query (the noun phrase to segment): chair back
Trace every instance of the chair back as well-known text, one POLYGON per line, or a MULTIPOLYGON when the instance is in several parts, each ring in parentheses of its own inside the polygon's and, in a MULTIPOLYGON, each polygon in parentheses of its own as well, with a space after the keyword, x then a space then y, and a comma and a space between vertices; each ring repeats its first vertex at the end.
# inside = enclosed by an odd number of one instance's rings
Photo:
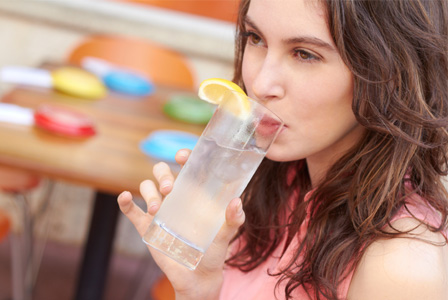
POLYGON ((32 189, 36 187, 40 184, 41 179, 36 175, 17 169, 4 166, 0 166, 0 190, 4 192, 11 193, 18 193, 25 192, 32 189))
POLYGON ((141 39, 127 37, 98 35, 96 36, 91 36, 73 49, 68 58, 70 64, 80 65, 84 57, 95 57, 109 62, 120 67, 135 71, 146 76, 156 85, 168 86, 182 89, 191 90, 195 89, 195 79, 188 61, 183 55, 173 50, 149 41, 141 39))

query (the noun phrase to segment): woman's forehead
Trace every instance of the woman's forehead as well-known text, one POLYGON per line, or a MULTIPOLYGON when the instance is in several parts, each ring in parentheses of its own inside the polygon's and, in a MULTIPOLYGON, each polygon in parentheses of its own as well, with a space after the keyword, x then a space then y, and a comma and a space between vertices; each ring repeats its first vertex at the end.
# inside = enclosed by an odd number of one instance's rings
POLYGON ((316 37, 330 44, 334 44, 328 27, 328 23, 326 19, 326 11, 321 0, 251 0, 247 16, 247 18, 261 30, 263 34, 277 37, 281 39, 286 40, 299 36, 311 36, 316 37))

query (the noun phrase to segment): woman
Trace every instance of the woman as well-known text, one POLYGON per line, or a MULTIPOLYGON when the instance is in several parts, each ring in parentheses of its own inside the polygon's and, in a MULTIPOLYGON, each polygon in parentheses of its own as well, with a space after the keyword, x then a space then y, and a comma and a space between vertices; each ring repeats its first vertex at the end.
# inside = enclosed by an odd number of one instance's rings
MULTIPOLYGON (((235 69, 235 80, 251 97, 259 100, 283 119, 285 125, 242 197, 231 201, 226 212, 226 222, 196 270, 192 273, 150 248, 151 254, 173 284, 178 299, 374 299, 439 300, 448 298, 448 257, 447 234, 448 196, 441 180, 447 173, 448 133, 448 5, 446 0, 381 1, 307 0, 242 0, 240 8, 235 69)), ((140 187, 148 206, 147 214, 137 208, 128 192, 121 193, 118 200, 122 210, 142 235, 160 206, 161 198, 154 183, 146 180, 140 187)), ((166 164, 155 165, 154 173, 163 196, 171 190, 173 177, 166 164)), ((188 151, 178 152, 177 161, 182 164, 187 160, 188 151)))

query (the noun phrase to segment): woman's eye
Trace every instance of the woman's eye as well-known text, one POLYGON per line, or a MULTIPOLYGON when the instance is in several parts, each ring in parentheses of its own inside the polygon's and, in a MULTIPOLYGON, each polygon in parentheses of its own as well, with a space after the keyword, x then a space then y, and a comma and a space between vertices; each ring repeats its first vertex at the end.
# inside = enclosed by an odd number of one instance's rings
POLYGON ((311 61, 318 60, 320 59, 316 56, 307 51, 299 49, 294 51, 294 55, 299 59, 303 61, 311 61))
POLYGON ((251 34, 249 38, 251 42, 251 43, 255 44, 259 44, 261 42, 261 38, 257 35, 255 34, 251 34))
POLYGON ((247 32, 243 35, 245 35, 250 43, 254 45, 258 45, 262 43, 262 40, 260 36, 253 32, 247 32))

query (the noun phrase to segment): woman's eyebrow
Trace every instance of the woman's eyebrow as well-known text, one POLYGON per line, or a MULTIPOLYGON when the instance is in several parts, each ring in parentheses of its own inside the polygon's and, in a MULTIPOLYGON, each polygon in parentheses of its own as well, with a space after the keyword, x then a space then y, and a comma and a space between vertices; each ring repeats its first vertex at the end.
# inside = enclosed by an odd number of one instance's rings
MULTIPOLYGON (((297 36, 299 37, 294 37, 282 40, 284 44, 293 44, 302 43, 314 45, 314 46, 327 49, 328 50, 333 52, 337 52, 337 50, 330 44, 316 37, 310 36, 297 36)), ((246 15, 244 19, 244 23, 247 27, 248 24, 252 28, 259 33, 261 33, 261 31, 257 26, 250 18, 250 17, 246 15)))
POLYGON ((326 42, 316 37, 308 36, 301 36, 297 37, 289 38, 282 41, 286 44, 291 44, 302 43, 314 45, 314 46, 327 49, 328 50, 333 52, 337 52, 335 48, 333 46, 326 42))
POLYGON ((257 31, 258 32, 262 32, 259 29, 255 24, 250 18, 250 17, 246 15, 244 18, 243 22, 245 25, 246 26, 248 25, 257 31))

